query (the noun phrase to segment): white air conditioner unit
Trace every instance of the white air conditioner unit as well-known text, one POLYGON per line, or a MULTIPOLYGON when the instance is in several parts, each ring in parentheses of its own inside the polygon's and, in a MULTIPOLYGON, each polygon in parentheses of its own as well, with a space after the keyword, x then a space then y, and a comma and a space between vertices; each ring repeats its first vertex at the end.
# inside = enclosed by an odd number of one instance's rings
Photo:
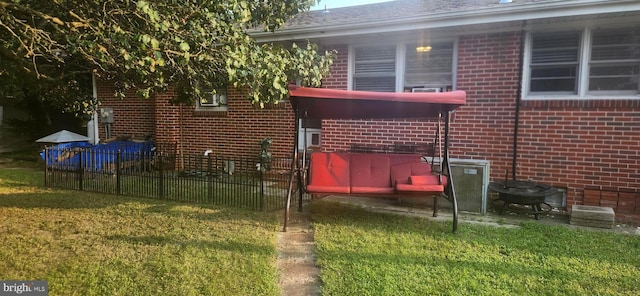
POLYGON ((428 87, 430 88, 412 88, 412 92, 416 93, 417 92, 442 92, 442 88, 432 87, 428 87))
MULTIPOLYGON (((451 173, 459 211, 478 213, 483 215, 486 214, 488 205, 488 188, 490 172, 490 162, 486 160, 462 159, 450 158, 451 173)), ((412 198, 410 199, 403 199, 402 202, 411 203, 415 203, 419 205, 432 206, 433 198, 426 198, 422 200, 412 198)), ((452 209, 452 204, 446 200, 440 202, 439 205, 442 209, 452 209)), ((433 161, 436 167, 440 167, 441 159, 436 157, 433 161)), ((432 159, 428 157, 430 163, 432 159)))

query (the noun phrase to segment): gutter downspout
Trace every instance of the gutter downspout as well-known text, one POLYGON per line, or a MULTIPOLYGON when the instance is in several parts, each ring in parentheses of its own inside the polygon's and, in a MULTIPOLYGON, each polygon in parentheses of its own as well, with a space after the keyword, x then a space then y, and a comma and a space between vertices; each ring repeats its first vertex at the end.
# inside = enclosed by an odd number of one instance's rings
POLYGON ((98 106, 97 89, 96 78, 95 73, 92 73, 92 95, 95 103, 94 110, 92 115, 93 127, 92 125, 93 131, 93 136, 91 140, 91 144, 95 145, 100 142, 99 133, 98 112, 98 106))
POLYGON ((519 60, 518 79, 518 85, 516 95, 515 117, 514 128, 513 142, 513 146, 512 173, 512 180, 516 180, 517 156, 518 135, 520 111, 520 106, 522 98, 523 72, 523 65, 524 51, 526 31, 525 29, 526 25, 526 19, 522 23, 520 38, 519 60))

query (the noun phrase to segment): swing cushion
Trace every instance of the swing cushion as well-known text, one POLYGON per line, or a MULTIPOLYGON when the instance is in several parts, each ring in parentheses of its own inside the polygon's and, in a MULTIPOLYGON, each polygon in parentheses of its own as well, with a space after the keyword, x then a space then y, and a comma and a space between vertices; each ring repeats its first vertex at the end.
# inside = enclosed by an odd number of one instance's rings
POLYGON ((442 176, 443 184, 439 182, 438 177, 432 174, 430 164, 422 163, 420 155, 380 154, 350 153, 313 152, 310 157, 309 180, 306 191, 310 193, 359 194, 371 194, 390 195, 401 193, 443 192, 446 184, 446 178, 442 176))
POLYGON ((394 190, 390 181, 390 159, 387 155, 371 154, 352 154, 350 157, 350 171, 351 193, 363 193, 386 194, 393 194, 394 190))
POLYGON ((307 187, 307 191, 315 193, 350 193, 349 154, 343 153, 334 153, 316 152, 311 154, 310 162, 311 164, 309 174, 309 183, 307 187))
POLYGON ((397 165, 392 167, 392 178, 395 182, 395 188, 398 193, 407 192, 434 192, 436 193, 443 192, 447 182, 447 178, 442 175, 442 184, 440 184, 439 177, 431 173, 431 167, 428 163, 410 163, 397 165))
POLYGON ((442 185, 439 181, 437 175, 422 175, 418 176, 410 176, 410 184, 396 184, 396 190, 401 193, 404 192, 430 192, 437 193, 444 192, 444 189, 447 183, 447 179, 446 176, 441 176, 442 180, 442 185))

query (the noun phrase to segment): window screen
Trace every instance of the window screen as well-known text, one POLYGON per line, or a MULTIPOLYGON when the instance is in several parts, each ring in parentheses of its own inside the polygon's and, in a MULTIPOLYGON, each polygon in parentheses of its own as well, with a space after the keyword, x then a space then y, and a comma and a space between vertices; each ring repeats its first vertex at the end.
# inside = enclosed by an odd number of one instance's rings
POLYGON ((424 45, 413 44, 407 45, 406 52, 405 75, 405 80, 404 85, 405 91, 410 91, 414 88, 421 88, 436 87, 446 89, 452 87, 453 69, 453 51, 454 47, 451 41, 446 43, 439 43, 424 45))
POLYGON ((639 88, 640 66, 640 30, 636 29, 627 29, 625 30, 602 30, 593 32, 589 74, 589 91, 630 91, 637 92, 639 88))
POLYGON ((532 42, 530 86, 530 92, 570 92, 575 93, 577 90, 577 80, 579 60, 580 37, 580 33, 562 33, 564 34, 542 35, 533 35, 532 42))
POLYGON ((353 90, 375 91, 386 92, 395 92, 396 88, 395 84, 396 54, 396 46, 372 46, 370 47, 361 47, 355 49, 355 59, 353 79, 353 90))

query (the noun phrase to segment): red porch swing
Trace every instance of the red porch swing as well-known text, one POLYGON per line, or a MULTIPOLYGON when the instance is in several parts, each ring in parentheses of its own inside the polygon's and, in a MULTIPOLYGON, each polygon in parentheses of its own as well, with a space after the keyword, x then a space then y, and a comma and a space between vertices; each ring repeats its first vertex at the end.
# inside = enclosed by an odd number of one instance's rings
POLYGON ((465 91, 458 91, 435 93, 397 93, 354 91, 289 86, 291 105, 295 113, 295 136, 293 154, 293 160, 299 160, 298 133, 300 119, 357 119, 430 118, 438 118, 438 128, 436 135, 434 148, 440 146, 440 120, 444 117, 444 149, 441 161, 441 174, 431 174, 431 165, 421 162, 423 155, 415 154, 377 154, 334 152, 315 152, 311 154, 309 165, 309 184, 305 183, 306 150, 303 150, 301 161, 294 161, 291 170, 285 212, 283 231, 287 230, 291 200, 294 189, 294 183, 298 183, 299 203, 299 211, 301 211, 303 191, 313 194, 383 196, 434 197, 434 216, 437 216, 437 204, 438 196, 443 196, 453 204, 453 232, 457 232, 458 213, 453 181, 451 179, 449 157, 449 122, 450 112, 465 104, 466 96, 465 91))

